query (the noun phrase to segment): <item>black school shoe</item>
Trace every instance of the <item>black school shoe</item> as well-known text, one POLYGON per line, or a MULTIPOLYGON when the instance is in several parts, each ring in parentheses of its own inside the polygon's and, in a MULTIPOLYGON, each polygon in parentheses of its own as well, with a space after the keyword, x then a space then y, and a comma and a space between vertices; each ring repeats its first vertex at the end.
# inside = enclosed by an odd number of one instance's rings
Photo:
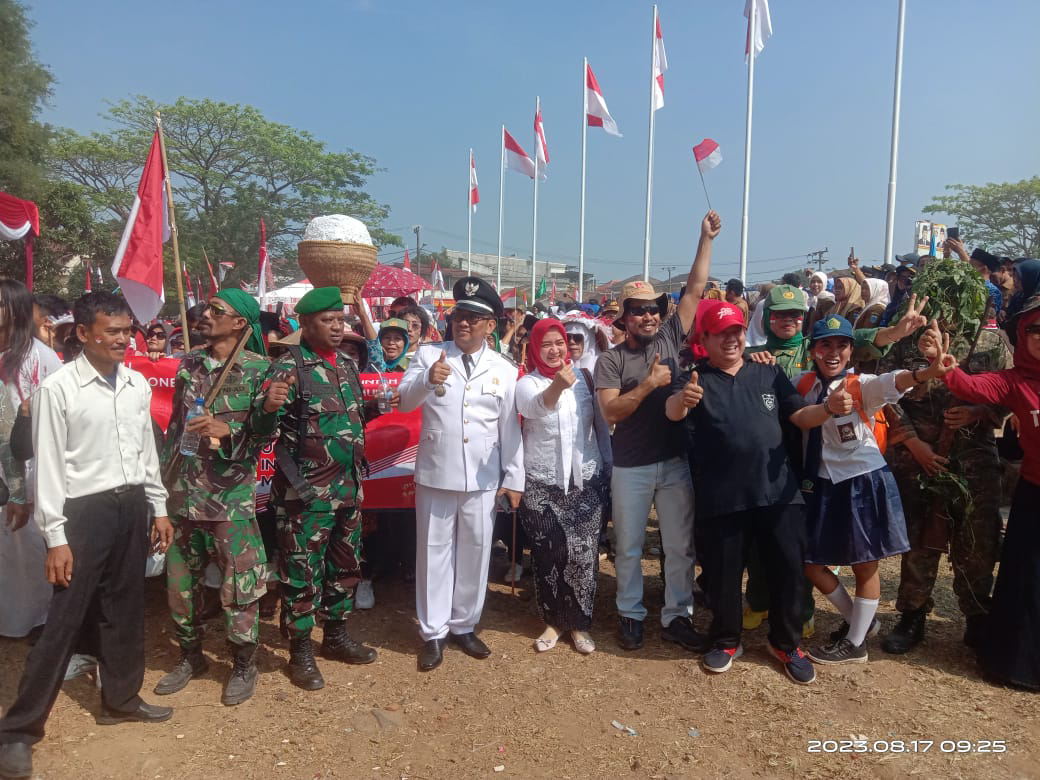
POLYGON ((662 631, 661 636, 665 641, 674 642, 690 652, 702 654, 708 651, 713 645, 707 636, 696 631, 693 626, 692 622, 689 618, 680 616, 673 619, 662 631))
POLYGON ((622 649, 631 651, 642 648, 644 640, 644 626, 643 621, 631 618, 627 618, 622 616, 619 620, 618 642, 622 649))
POLYGON ((861 645, 854 645, 848 638, 844 637, 825 647, 811 648, 807 655, 814 663, 826 664, 867 663, 868 657, 865 640, 861 645))

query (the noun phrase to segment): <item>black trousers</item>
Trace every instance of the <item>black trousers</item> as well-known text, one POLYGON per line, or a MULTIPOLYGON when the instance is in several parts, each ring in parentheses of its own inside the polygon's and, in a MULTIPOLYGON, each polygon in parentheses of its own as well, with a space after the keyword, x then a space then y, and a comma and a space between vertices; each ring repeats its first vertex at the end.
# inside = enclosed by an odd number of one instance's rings
POLYGON ((57 697, 68 663, 84 628, 96 637, 103 701, 109 711, 132 712, 142 703, 138 694, 144 678, 144 571, 148 548, 148 513, 143 486, 134 486, 122 492, 111 491, 67 500, 64 508, 66 519, 65 532, 73 558, 72 575, 69 587, 55 587, 44 630, 28 656, 15 701, 0 722, 0 743, 35 743, 43 737, 45 723, 57 697), (89 619, 94 625, 84 626, 89 619))
POLYGON ((706 568, 708 597, 714 611, 711 633, 717 647, 732 648, 739 644, 742 626, 742 579, 750 544, 754 540, 765 568, 769 597, 769 642, 778 649, 790 653, 799 645, 802 629, 802 601, 804 594, 805 513, 803 505, 784 505, 760 508, 708 518, 698 517, 700 547, 698 553, 711 563, 706 568))

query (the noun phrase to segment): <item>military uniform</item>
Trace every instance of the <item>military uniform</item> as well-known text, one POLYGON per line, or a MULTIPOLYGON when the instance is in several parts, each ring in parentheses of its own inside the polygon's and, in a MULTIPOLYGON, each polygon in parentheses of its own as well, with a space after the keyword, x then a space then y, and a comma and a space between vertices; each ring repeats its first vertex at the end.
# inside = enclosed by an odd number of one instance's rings
MULTIPOLYGON (((263 403, 262 389, 269 366, 267 358, 243 349, 209 411, 219 421, 226 422, 231 430, 216 450, 202 445, 195 456, 185 457, 169 489, 168 511, 174 526, 174 541, 167 553, 168 598, 179 644, 185 649, 199 646, 199 618, 196 609, 207 563, 212 557, 222 572, 220 593, 229 641, 239 646, 258 643, 259 599, 266 592, 267 560, 255 516, 255 472, 260 449, 275 436, 276 415, 252 410, 256 402, 263 403)), ((183 360, 177 375, 173 411, 163 453, 164 464, 177 455, 187 412, 194 406, 196 397, 205 397, 224 364, 212 359, 203 348, 191 351, 183 360)))
MULTIPOLYGON (((301 339, 302 370, 307 379, 297 377, 280 416, 280 444, 294 461, 299 477, 310 488, 302 498, 281 460, 271 486, 271 502, 278 507, 278 529, 281 554, 279 569, 283 598, 280 629, 288 638, 308 637, 319 616, 324 621, 342 621, 352 609, 354 591, 360 580, 362 476, 366 414, 359 377, 353 361, 338 353, 334 365, 319 355, 301 339), (302 398, 309 391, 309 399, 302 398)), ((288 352, 273 363, 270 378, 285 381, 298 373, 295 358, 288 352)))
MULTIPOLYGON (((954 590, 961 610, 967 618, 987 614, 998 550, 1001 521, 999 512, 1002 470, 995 444, 993 430, 1006 414, 1002 407, 990 406, 988 417, 955 431, 949 468, 965 479, 971 496, 971 508, 962 500, 941 499, 938 503, 918 481, 922 469, 904 443, 915 436, 936 449, 944 426, 944 413, 955 400, 943 381, 932 380, 907 392, 898 404, 887 407, 890 426, 886 458, 897 481, 903 504, 911 550, 902 556, 900 581, 896 609, 903 613, 927 613, 934 605, 932 595, 941 555, 940 551, 924 547, 921 536, 932 512, 948 513, 952 519, 949 556, 954 572, 954 590)), ((1003 337, 998 330, 984 329, 966 369, 971 374, 1002 370, 1011 366, 1011 357, 1003 337)), ((918 350, 913 338, 900 341, 880 363, 879 372, 927 367, 928 363, 918 350)), ((961 341, 950 349, 959 361, 967 355, 968 345, 961 341)))

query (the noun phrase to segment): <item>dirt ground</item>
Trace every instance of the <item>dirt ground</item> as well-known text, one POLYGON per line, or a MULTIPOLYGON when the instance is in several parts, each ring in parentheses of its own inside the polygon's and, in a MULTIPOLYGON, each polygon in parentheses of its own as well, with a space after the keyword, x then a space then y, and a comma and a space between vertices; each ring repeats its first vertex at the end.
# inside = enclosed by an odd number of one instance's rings
MULTIPOLYGON (((320 661, 328 685, 320 692, 304 692, 291 685, 284 673, 288 652, 273 620, 263 622, 258 691, 251 701, 232 709, 218 703, 229 666, 220 620, 211 622, 204 648, 213 660, 209 673, 178 694, 161 699, 149 691, 178 658, 160 581, 148 581, 145 699, 176 707, 172 721, 158 725, 97 726, 100 700, 90 678, 66 682, 34 757, 37 778, 392 778, 511 777, 606 778, 796 777, 800 778, 942 776, 950 778, 1040 777, 1040 696, 987 685, 976 676, 973 657, 960 642, 964 623, 952 596, 949 570, 944 563, 925 642, 907 657, 886 656, 872 638, 870 664, 818 669, 818 683, 807 687, 791 684, 765 650, 766 627, 744 634, 745 655, 728 674, 710 676, 700 669, 698 658, 660 640, 656 614, 662 602, 658 559, 648 552, 644 560, 649 618, 644 649, 626 654, 615 645, 614 574, 611 563, 603 562, 593 635, 599 650, 586 658, 562 643, 546 654, 536 654, 531 644, 541 630, 528 575, 514 598, 500 581, 491 584, 481 634, 493 651, 491 659, 477 662, 450 645, 442 666, 430 674, 417 672, 413 589, 398 578, 376 584, 377 608, 351 616, 351 633, 379 649, 378 662, 361 668, 320 661), (1004 741, 1005 753, 979 753, 979 740, 1004 741), (810 740, 821 740, 819 750, 868 749, 860 753, 810 752, 810 740)), ((28 643, 0 639, 0 707, 11 704, 28 643)), ((884 563, 881 615, 885 632, 892 624, 898 561, 884 563)), ((830 605, 817 596, 817 639, 840 622, 830 605)), ((705 629, 711 615, 698 608, 696 623, 705 629)), ((506 562, 497 560, 491 570, 500 577, 506 562)), ((647 550, 660 543, 651 533, 647 550)))

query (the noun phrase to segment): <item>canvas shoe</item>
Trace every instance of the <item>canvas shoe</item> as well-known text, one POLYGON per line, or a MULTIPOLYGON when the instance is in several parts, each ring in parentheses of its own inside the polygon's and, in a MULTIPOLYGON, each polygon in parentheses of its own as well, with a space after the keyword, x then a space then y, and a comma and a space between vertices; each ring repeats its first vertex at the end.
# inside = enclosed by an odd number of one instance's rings
POLYGON ((808 654, 809 658, 816 663, 825 664, 866 663, 868 659, 868 655, 865 642, 857 647, 849 639, 844 637, 830 645, 811 649, 808 654))
POLYGON ((769 648, 771 653, 783 664, 786 674, 793 682, 804 685, 814 682, 816 678, 816 674, 812 664, 808 657, 800 648, 796 647, 792 653, 786 653, 774 647, 770 643, 769 648))
POLYGON ((731 667, 734 660, 742 656, 743 652, 742 644, 734 648, 725 648, 717 647, 711 650, 703 657, 702 661, 704 668, 708 671, 715 673, 722 673, 728 671, 731 667))

